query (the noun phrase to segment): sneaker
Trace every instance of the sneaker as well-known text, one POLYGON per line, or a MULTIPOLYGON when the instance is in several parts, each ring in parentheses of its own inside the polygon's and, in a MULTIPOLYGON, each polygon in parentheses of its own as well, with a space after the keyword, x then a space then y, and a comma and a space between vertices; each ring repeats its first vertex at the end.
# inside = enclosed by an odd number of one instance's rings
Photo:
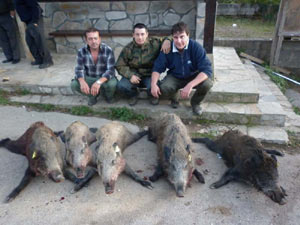
POLYGON ((130 106, 132 106, 136 105, 138 101, 138 97, 136 96, 132 97, 131 97, 128 102, 130 106))
POLYGON ((13 61, 13 59, 5 59, 7 60, 3 60, 2 63, 8 63, 13 61))
POLYGON ((177 100, 173 99, 171 99, 171 107, 175 109, 179 107, 179 102, 177 100))
POLYGON ((53 64, 52 60, 51 62, 45 63, 39 65, 39 69, 44 69, 49 67, 53 65, 53 64))
POLYGON ((20 59, 14 59, 12 62, 12 64, 16 64, 20 62, 20 59))
POLYGON ((195 105, 193 106, 192 104, 192 110, 195 115, 200 116, 202 113, 203 112, 201 106, 199 105, 195 105))
POLYGON ((97 103, 97 99, 93 97, 90 97, 88 100, 88 105, 91 106, 95 105, 97 103))
POLYGON ((149 101, 151 105, 158 105, 159 103, 159 98, 151 97, 150 97, 149 101))
POLYGON ((43 63, 40 61, 34 61, 30 63, 32 64, 30 65, 34 65, 32 66, 37 65, 41 65, 43 63))

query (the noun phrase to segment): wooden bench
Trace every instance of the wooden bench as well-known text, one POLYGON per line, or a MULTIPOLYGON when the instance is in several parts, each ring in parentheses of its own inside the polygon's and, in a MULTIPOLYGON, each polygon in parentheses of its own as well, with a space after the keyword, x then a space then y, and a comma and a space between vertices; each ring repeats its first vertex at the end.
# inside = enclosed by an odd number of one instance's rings
MULTIPOLYGON (((132 35, 132 30, 100 30, 100 33, 101 37, 113 37, 111 36, 131 37, 132 35)), ((56 30, 58 31, 50 32, 49 35, 55 37, 78 36, 84 36, 84 34, 85 30, 56 30)), ((171 35, 171 31, 169 30, 149 30, 149 35, 152 36, 167 36, 171 35)))

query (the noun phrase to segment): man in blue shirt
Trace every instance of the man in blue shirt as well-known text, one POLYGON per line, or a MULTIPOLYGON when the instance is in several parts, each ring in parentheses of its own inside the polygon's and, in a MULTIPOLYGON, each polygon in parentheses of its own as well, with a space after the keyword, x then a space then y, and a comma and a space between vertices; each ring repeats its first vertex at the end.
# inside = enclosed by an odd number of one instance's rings
POLYGON ((112 103, 117 84, 117 80, 115 76, 115 68, 114 70, 115 60, 114 55, 112 49, 107 45, 101 42, 100 31, 95 28, 90 28, 85 31, 85 38, 87 45, 80 49, 79 49, 77 57, 77 64, 75 70, 75 78, 76 79, 72 80, 71 86, 72 90, 86 95, 89 97, 88 104, 91 106, 97 103, 97 98, 100 94, 100 91, 103 92, 105 98, 108 103, 112 103))
POLYGON ((191 104, 194 115, 201 115, 202 111, 200 103, 213 85, 211 64, 203 47, 196 41, 189 39, 189 30, 186 24, 182 22, 180 22, 172 26, 172 33, 173 39, 172 46, 172 50, 168 55, 161 52, 154 64, 152 75, 151 88, 151 93, 156 99, 161 95, 165 96, 171 100, 171 106, 176 109, 179 105, 176 95, 177 91, 181 88, 180 94, 181 98, 185 99, 189 98, 192 88, 197 89, 191 99, 191 104), (160 86, 158 86, 158 81, 161 73, 167 69, 169 69, 166 76, 162 81, 160 86))

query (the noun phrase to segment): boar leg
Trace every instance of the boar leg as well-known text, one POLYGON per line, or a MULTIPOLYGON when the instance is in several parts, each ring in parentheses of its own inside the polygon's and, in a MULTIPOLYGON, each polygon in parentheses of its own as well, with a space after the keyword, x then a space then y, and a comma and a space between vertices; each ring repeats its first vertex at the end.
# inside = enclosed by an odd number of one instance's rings
POLYGON ((93 178, 96 173, 97 175, 97 172, 93 169, 91 168, 88 172, 84 178, 80 179, 77 178, 73 173, 68 170, 65 170, 64 172, 64 176, 69 180, 76 184, 72 190, 71 189, 71 193, 74 193, 78 191, 83 187, 87 185, 89 181, 93 178))
POLYGON ((205 183, 204 177, 202 175, 196 168, 193 172, 193 174, 197 179, 200 183, 205 183))
POLYGON ((154 173, 150 178, 149 176, 150 181, 154 182, 158 180, 162 175, 163 177, 164 172, 163 174, 163 170, 160 164, 158 165, 157 166, 154 173))
POLYGON ((281 152, 277 150, 273 150, 272 148, 272 150, 268 149, 264 149, 265 152, 272 155, 280 156, 284 156, 284 153, 281 152))
POLYGON ((5 202, 6 203, 7 203, 13 200, 25 187, 29 184, 31 180, 35 175, 30 169, 30 167, 29 166, 26 170, 24 175, 19 185, 6 197, 5 202))
POLYGON ((237 168, 231 168, 227 170, 221 178, 220 180, 210 185, 211 190, 212 189, 216 189, 227 184, 228 183, 233 180, 235 180, 239 177, 238 173, 239 174, 237 170, 235 169, 237 168))
POLYGON ((130 166, 126 164, 125 169, 125 173, 133 179, 138 182, 143 186, 149 189, 152 189, 153 187, 150 182, 145 180, 141 178, 132 170, 130 166))

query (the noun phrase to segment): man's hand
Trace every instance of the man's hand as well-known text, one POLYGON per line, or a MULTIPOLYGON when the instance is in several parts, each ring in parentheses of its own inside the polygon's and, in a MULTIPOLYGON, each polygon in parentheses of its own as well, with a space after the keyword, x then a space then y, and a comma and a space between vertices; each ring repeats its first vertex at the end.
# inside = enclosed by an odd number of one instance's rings
POLYGON ((180 94, 181 98, 186 99, 188 98, 191 92, 193 87, 192 86, 192 85, 187 84, 180 92, 180 94))
POLYGON ((171 48, 171 41, 169 40, 164 40, 163 44, 162 42, 161 51, 165 52, 164 53, 164 54, 168 54, 170 52, 171 48))
POLYGON ((80 84, 80 88, 81 92, 87 95, 90 94, 90 89, 88 85, 84 79, 83 78, 79 78, 78 80, 80 84))
POLYGON ((135 75, 132 75, 130 79, 130 82, 133 84, 139 84, 141 80, 142 79, 135 75))
POLYGON ((159 97, 161 94, 160 89, 157 84, 153 85, 152 83, 151 88, 151 93, 153 97, 158 98, 159 98, 159 97))
POLYGON ((10 11, 10 15, 13 19, 15 16, 15 11, 13 10, 10 11))
POLYGON ((92 86, 91 89, 91 93, 93 96, 97 96, 100 91, 100 87, 101 85, 95 82, 92 86))

